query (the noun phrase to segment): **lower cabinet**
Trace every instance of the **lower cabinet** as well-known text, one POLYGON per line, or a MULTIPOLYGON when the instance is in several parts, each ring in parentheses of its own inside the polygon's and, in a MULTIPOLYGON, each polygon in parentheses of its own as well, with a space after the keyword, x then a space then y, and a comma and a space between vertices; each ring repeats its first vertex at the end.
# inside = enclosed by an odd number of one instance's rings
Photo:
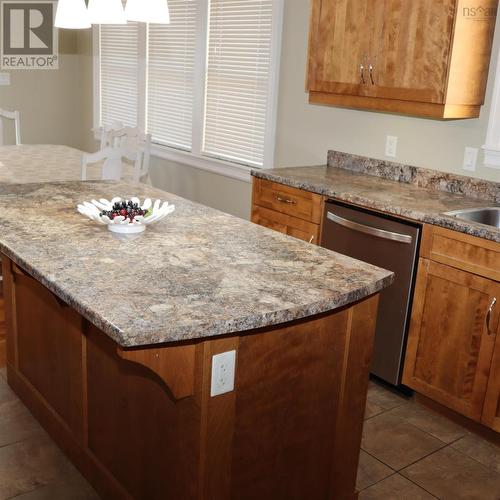
MULTIPOLYGON (((500 432, 500 244, 444 228, 424 224, 424 228, 403 377, 403 383, 423 395, 473 420, 500 432)), ((254 179, 252 215, 252 222, 318 245, 321 231, 321 212, 324 200, 317 195, 262 179, 254 179)))
POLYGON ((418 392, 474 420, 500 430, 499 398, 500 394, 500 354, 499 307, 495 307, 495 301, 500 298, 500 283, 468 272, 426 259, 421 257, 407 350, 403 382, 418 392))
POLYGON ((308 242, 318 244, 319 242, 319 225, 285 214, 279 212, 254 205, 252 209, 252 222, 308 242))
POLYGON ((497 432, 500 432, 500 327, 497 334, 496 346, 494 352, 489 379, 485 400, 481 422, 485 425, 493 429, 497 432))
POLYGON ((324 204, 324 200, 322 196, 314 193, 259 178, 253 178, 252 210, 252 222, 310 243, 318 245, 320 237, 320 227, 324 204))

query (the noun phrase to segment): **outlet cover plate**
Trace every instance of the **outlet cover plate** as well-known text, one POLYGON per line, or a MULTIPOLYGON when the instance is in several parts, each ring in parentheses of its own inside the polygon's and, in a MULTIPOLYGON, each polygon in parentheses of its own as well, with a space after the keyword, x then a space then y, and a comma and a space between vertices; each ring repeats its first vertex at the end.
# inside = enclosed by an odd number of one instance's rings
POLYGON ((234 391, 236 360, 236 351, 234 350, 214 355, 212 358, 211 389, 211 397, 212 397, 234 391))
POLYGON ((386 139, 386 145, 385 154, 387 157, 394 158, 397 156, 398 137, 389 135, 386 139))
POLYGON ((467 148, 466 146, 464 155, 463 168, 465 171, 469 171, 473 172, 477 169, 476 168, 478 157, 478 148, 468 147, 467 148))
POLYGON ((0 73, 0 86, 9 86, 11 83, 10 73, 0 73))

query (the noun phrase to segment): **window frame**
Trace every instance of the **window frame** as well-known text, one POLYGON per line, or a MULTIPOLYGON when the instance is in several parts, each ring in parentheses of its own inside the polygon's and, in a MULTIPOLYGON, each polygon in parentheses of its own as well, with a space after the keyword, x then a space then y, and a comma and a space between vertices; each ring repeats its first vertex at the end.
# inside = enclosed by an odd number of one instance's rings
MULTIPOLYGON (((489 79, 493 78, 493 85, 492 98, 489 110, 489 115, 485 143, 481 148, 484 153, 484 159, 483 163, 485 167, 496 169, 500 169, 500 50, 497 50, 495 72, 490 71, 489 79)), ((494 68, 493 55, 493 51, 492 54, 491 68, 494 68)), ((496 35, 493 44, 495 46, 496 35)))
MULTIPOLYGON (((188 152, 168 146, 153 143, 151 152, 153 156, 243 181, 251 182, 250 171, 255 168, 234 162, 212 158, 202 153, 203 139, 208 42, 209 1, 205 0, 197 0, 198 4, 197 35, 195 45, 195 69, 193 109, 192 151, 188 152)), ((271 55, 268 91, 268 112, 266 116, 264 154, 263 168, 272 168, 274 164, 276 136, 282 33, 283 27, 284 0, 272 0, 274 9, 272 22, 271 55)), ((138 85, 139 90, 138 101, 138 126, 145 130, 147 122, 147 44, 148 24, 139 23, 139 64, 138 85)), ((95 138, 99 140, 99 131, 101 127, 100 40, 100 26, 93 26, 93 118, 95 138)))

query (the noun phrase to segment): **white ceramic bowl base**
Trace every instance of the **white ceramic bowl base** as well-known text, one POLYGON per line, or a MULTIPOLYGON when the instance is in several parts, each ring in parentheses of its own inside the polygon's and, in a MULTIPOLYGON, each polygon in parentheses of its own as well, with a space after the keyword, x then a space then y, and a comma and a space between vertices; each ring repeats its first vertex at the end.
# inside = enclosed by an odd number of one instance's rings
POLYGON ((125 234, 134 234, 141 233, 145 231, 147 226, 138 224, 134 225, 130 224, 128 225, 108 225, 108 230, 114 233, 125 234))

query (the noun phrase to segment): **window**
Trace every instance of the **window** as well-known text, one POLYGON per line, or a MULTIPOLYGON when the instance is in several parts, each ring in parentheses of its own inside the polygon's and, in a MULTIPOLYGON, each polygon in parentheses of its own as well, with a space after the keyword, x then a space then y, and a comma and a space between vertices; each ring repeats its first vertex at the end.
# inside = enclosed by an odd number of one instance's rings
POLYGON ((120 121, 128 125, 138 125, 152 134, 156 154, 199 166, 206 164, 227 165, 250 167, 272 166, 274 150, 274 136, 279 55, 283 4, 281 0, 169 0, 171 25, 148 25, 137 23, 96 28, 95 45, 96 92, 95 127, 120 121))

